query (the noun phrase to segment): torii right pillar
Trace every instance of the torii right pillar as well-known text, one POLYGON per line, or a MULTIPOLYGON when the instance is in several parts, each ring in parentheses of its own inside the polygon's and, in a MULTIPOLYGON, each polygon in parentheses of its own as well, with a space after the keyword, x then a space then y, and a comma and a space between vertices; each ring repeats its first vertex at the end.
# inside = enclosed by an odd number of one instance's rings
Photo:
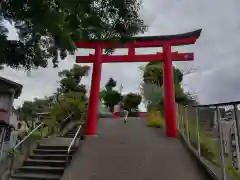
POLYGON ((172 49, 171 51, 172 46, 186 45, 190 44, 194 44, 197 38, 200 36, 201 30, 194 32, 190 37, 188 33, 184 35, 188 35, 188 38, 184 38, 184 36, 179 39, 173 39, 169 41, 167 41, 162 45, 163 49, 163 78, 164 98, 164 115, 165 119, 166 135, 169 137, 176 137, 178 134, 178 132, 176 124, 176 110, 175 97, 174 82, 173 67, 172 62, 173 60, 171 55, 172 51, 172 49))
POLYGON ((175 137, 179 134, 178 133, 176 126, 176 117, 175 96, 174 83, 173 68, 171 56, 171 45, 169 44, 165 44, 163 47, 163 51, 164 57, 163 62, 163 74, 164 94, 164 109, 166 128, 166 133, 168 137, 175 137))

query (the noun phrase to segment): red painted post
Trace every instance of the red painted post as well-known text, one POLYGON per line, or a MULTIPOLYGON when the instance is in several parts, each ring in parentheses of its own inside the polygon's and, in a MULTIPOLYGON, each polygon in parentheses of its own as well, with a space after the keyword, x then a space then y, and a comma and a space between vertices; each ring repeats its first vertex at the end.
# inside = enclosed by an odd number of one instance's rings
POLYGON ((119 112, 114 112, 114 119, 117 120, 118 120, 119 116, 119 112))
POLYGON ((98 47, 95 50, 95 55, 96 59, 93 64, 92 80, 91 85, 91 90, 90 94, 87 120, 86 127, 86 135, 95 135, 96 131, 97 120, 98 116, 98 110, 99 96, 100 86, 101 74, 102 64, 101 60, 102 56, 102 48, 98 47))
POLYGON ((164 107, 165 119, 166 129, 166 133, 168 137, 176 137, 178 133, 177 134, 176 121, 175 101, 174 83, 173 68, 171 56, 171 44, 167 43, 168 44, 164 44, 163 48, 164 58, 163 82, 164 82, 164 107))

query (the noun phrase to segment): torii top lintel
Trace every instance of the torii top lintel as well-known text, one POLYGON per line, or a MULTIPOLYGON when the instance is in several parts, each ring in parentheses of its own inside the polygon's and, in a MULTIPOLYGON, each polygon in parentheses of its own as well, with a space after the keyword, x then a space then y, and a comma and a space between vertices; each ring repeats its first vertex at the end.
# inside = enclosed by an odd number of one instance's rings
POLYGON ((76 47, 81 48, 93 49, 97 47, 104 48, 127 48, 131 47, 135 48, 154 47, 160 47, 167 43, 171 44, 171 46, 188 45, 193 44, 195 43, 197 38, 200 36, 202 29, 199 29, 194 31, 186 33, 173 35, 153 36, 135 37, 131 38, 131 40, 126 43, 121 43, 119 39, 115 39, 95 40, 91 40, 84 42, 77 42, 75 43, 76 47))

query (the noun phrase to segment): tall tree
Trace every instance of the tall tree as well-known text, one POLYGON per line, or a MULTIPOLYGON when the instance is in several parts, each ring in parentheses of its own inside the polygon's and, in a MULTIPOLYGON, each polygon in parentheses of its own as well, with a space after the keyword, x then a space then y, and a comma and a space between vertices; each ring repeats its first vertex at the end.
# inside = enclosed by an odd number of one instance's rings
POLYGON ((20 0, 7 0, 1 1, 0 24, 0 65, 6 64, 8 66, 15 68, 20 68, 22 67, 28 69, 40 67, 46 67, 50 58, 52 61, 55 68, 59 62, 59 58, 64 59, 68 53, 73 54, 75 50, 74 42, 82 40, 90 40, 95 39, 99 40, 112 39, 119 39, 122 41, 130 41, 132 36, 145 31, 146 27, 143 23, 139 16, 139 12, 141 4, 140 0, 115 1, 111 0, 99 1, 101 0, 77 0, 73 1, 59 0, 36 0, 32 1, 20 0), (11 40, 7 39, 8 30, 4 21, 7 21, 13 24, 17 30, 19 37, 17 40, 11 40))
MULTIPOLYGON (((148 103, 149 104, 162 104, 163 102, 163 96, 162 92, 164 87, 163 86, 163 63, 161 62, 151 62, 146 65, 147 66, 140 68, 143 72, 143 82, 141 86, 141 91, 144 98, 144 101, 148 103), (159 97, 158 101, 155 97, 159 97), (160 94, 157 96, 158 92, 160 94)), ((194 102, 194 98, 187 93, 188 95, 185 94, 183 90, 181 83, 183 79, 183 71, 173 66, 174 83, 175 89, 175 98, 176 102, 183 104, 196 103, 196 99, 194 102)))
POLYGON ((105 89, 108 91, 112 91, 114 87, 115 89, 117 82, 116 80, 115 80, 111 77, 108 81, 105 86, 105 89))
POLYGON ((51 118, 48 122, 49 126, 53 128, 51 128, 54 132, 58 127, 61 131, 62 130, 69 127, 69 126, 72 127, 80 123, 78 122, 86 120, 84 119, 86 111, 87 102, 87 98, 83 92, 75 92, 71 91, 73 92, 68 92, 61 95, 57 103, 54 103, 51 109, 51 115, 50 113, 51 118))
POLYGON ((49 97, 45 97, 41 99, 40 98, 36 98, 32 101, 24 101, 23 105, 17 109, 17 111, 19 115, 20 120, 22 120, 26 121, 30 120, 37 115, 35 114, 37 113, 44 112, 48 112, 51 106, 52 101, 49 97))
POLYGON ((100 92, 100 96, 99 97, 101 102, 103 103, 104 102, 104 98, 105 98, 107 93, 106 89, 102 89, 100 92))
POLYGON ((86 89, 84 85, 79 83, 81 82, 81 81, 84 76, 88 75, 88 72, 90 68, 89 66, 74 65, 72 69, 68 70, 64 70, 60 72, 59 73, 59 77, 63 78, 60 81, 60 88, 57 90, 61 93, 65 93, 73 91, 76 92, 81 92, 86 93, 86 89))
MULTIPOLYGON (((143 81, 148 84, 155 84, 161 86, 163 85, 163 63, 161 62, 150 62, 144 67, 143 72, 143 81)), ((178 84, 182 82, 183 78, 183 72, 179 69, 173 66, 174 82, 174 84, 178 84)))
POLYGON ((58 128, 62 129, 69 126, 69 125, 73 125, 79 122, 79 120, 82 120, 85 114, 87 103, 86 91, 85 86, 81 84, 82 78, 88 74, 89 66, 84 66, 74 65, 72 69, 63 71, 58 74, 61 78, 60 83, 60 88, 57 89, 57 92, 53 93, 53 95, 39 99, 36 98, 32 101, 25 101, 21 107, 17 109, 21 120, 27 121, 32 119, 37 113, 44 112, 50 112, 50 119, 46 123, 53 129, 58 128))
POLYGON ((74 126, 74 125, 79 123, 79 120, 84 120, 85 112, 86 114, 87 105, 87 101, 86 90, 85 85, 81 84, 81 81, 84 77, 88 75, 89 67, 90 66, 85 66, 75 65, 70 69, 59 72, 59 77, 62 79, 58 82, 60 83, 60 88, 58 88, 57 92, 55 95, 55 102, 52 106, 51 111, 51 120, 49 123, 53 130, 57 127, 61 129, 62 130, 69 127, 74 126))
POLYGON ((114 105, 118 104, 122 99, 122 97, 121 93, 116 90, 113 89, 116 87, 117 83, 117 81, 112 78, 110 78, 106 84, 104 89, 102 91, 101 89, 100 95, 100 99, 102 99, 104 103, 105 106, 109 108, 110 112, 113 112, 114 108, 114 105))
POLYGON ((141 93, 144 98, 143 97, 143 102, 149 106, 149 107, 153 107, 158 109, 161 110, 163 102, 164 102, 163 92, 163 88, 155 84, 150 84, 142 83, 141 86, 140 91, 141 89, 141 93))
POLYGON ((122 95, 117 91, 115 90, 111 90, 113 91, 107 91, 106 96, 104 98, 104 102, 105 106, 109 108, 110 112, 113 112, 114 110, 114 106, 118 104, 122 99, 122 95))
POLYGON ((29 101, 25 101, 22 106, 23 107, 19 107, 17 110, 19 117, 19 119, 25 121, 30 120, 32 119, 35 114, 36 116, 37 111, 35 106, 34 103, 34 102, 29 101))

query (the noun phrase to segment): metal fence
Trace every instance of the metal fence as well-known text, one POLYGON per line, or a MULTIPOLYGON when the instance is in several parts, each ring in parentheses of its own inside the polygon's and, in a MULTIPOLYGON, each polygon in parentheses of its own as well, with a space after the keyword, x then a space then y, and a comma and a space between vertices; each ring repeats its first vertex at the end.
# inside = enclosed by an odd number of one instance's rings
POLYGON ((177 105, 177 124, 179 132, 189 146, 195 153, 216 176, 223 180, 240 180, 240 172, 239 168, 240 163, 239 150, 239 124, 240 112, 238 109, 238 105, 240 102, 227 102, 229 103, 211 104, 207 105, 187 106, 177 105))

